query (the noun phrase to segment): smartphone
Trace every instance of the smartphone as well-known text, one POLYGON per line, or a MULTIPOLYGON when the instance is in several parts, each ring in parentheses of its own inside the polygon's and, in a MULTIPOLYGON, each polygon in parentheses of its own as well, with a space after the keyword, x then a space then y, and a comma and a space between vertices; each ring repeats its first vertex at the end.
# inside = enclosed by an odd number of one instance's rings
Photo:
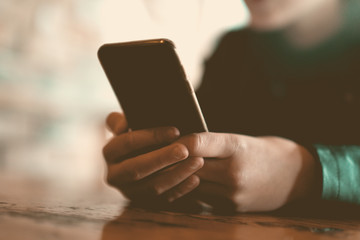
POLYGON ((185 74, 184 70, 176 53, 174 44, 169 39, 152 39, 150 40, 105 44, 98 49, 98 57, 115 94, 126 117, 130 129, 134 130, 165 126, 176 126, 180 131, 181 135, 185 135, 191 133, 204 132, 208 130, 194 91, 185 74))

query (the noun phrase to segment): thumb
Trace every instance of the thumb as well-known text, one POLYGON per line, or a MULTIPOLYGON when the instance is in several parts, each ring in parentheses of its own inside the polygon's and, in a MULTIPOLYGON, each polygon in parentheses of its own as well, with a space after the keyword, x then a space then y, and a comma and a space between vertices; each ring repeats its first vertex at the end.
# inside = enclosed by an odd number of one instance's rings
POLYGON ((239 140, 238 136, 234 134, 220 133, 202 132, 204 133, 196 133, 184 136, 177 141, 186 146, 189 152, 190 156, 198 157, 217 158, 224 158, 232 156, 236 152, 238 144, 239 144, 239 140))

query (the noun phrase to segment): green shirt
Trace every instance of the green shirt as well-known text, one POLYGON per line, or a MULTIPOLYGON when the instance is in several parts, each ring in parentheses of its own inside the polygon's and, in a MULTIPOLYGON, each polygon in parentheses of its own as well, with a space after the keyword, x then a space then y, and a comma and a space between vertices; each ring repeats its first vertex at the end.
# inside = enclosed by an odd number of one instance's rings
POLYGON ((323 181, 322 199, 341 201, 360 204, 360 146, 337 146, 315 145, 322 167, 323 181))

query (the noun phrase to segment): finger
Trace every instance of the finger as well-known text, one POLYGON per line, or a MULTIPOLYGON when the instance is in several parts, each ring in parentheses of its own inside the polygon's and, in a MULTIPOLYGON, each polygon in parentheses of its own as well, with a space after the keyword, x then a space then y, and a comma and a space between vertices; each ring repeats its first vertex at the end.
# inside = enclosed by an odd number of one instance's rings
POLYGON ((227 186, 219 183, 202 180, 200 177, 201 184, 197 187, 196 191, 196 195, 204 197, 205 196, 219 196, 228 198, 232 198, 234 194, 234 190, 227 186))
POLYGON ((123 113, 113 112, 109 114, 106 119, 106 125, 109 130, 115 135, 118 135, 128 130, 128 127, 127 122, 123 113))
POLYGON ((189 158, 179 163, 170 171, 160 172, 141 181, 137 184, 132 186, 128 188, 128 193, 133 196, 141 195, 154 196, 159 196, 164 194, 164 198, 173 201, 178 198, 184 195, 194 189, 199 183, 199 179, 197 176, 191 177, 196 171, 202 167, 203 163, 203 158, 189 158))
POLYGON ((208 204, 213 207, 214 211, 219 211, 224 213, 227 212, 234 212, 238 203, 240 202, 239 197, 235 191, 223 185, 211 182, 200 180, 201 182, 199 186, 195 189, 192 195, 194 197, 198 200, 208 204))
POLYGON ((121 162, 113 165, 109 165, 108 170, 108 181, 110 185, 115 185, 119 186, 125 184, 138 181, 166 167, 170 166, 175 163, 183 160, 188 157, 188 152, 185 146, 177 143, 148 153, 144 154, 138 156, 121 162))
POLYGON ((205 158, 204 161, 204 165, 197 173, 201 180, 203 180, 211 182, 215 182, 226 185, 232 185, 233 181, 236 176, 233 175, 236 173, 236 169, 228 169, 230 168, 234 168, 229 166, 226 159, 209 158, 205 158))
POLYGON ((213 158, 225 158, 230 156, 234 154, 238 147, 239 143, 239 136, 234 134, 213 133, 206 132, 202 133, 198 133, 187 135, 179 139, 178 141, 183 144, 187 147, 191 156, 195 156, 213 158))
POLYGON ((198 187, 200 183, 200 179, 199 177, 195 175, 192 175, 185 180, 172 189, 165 193, 166 196, 164 197, 170 202, 172 202, 184 196, 192 191, 197 187, 198 187))
POLYGON ((146 148, 152 146, 157 146, 169 143, 179 137, 180 133, 177 128, 171 127, 161 127, 159 128, 147 129, 134 131, 121 134, 115 137, 105 146, 103 150, 103 154, 108 164, 109 163, 115 163, 119 159, 121 159, 128 154, 138 150, 146 148))

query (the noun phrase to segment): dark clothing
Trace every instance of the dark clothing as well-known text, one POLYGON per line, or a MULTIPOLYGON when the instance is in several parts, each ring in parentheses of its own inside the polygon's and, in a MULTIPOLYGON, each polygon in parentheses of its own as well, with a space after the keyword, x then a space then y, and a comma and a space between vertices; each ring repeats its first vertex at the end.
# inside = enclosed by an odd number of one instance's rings
POLYGON ((333 199, 360 203, 360 41, 357 35, 345 39, 336 37, 318 47, 305 51, 297 51, 288 46, 279 33, 260 33, 247 29, 229 32, 223 37, 211 58, 207 61, 202 84, 197 94, 203 112, 210 131, 234 133, 256 136, 272 135, 286 138, 296 141, 301 144, 314 147, 322 165, 323 175, 323 197, 327 199, 333 199), (350 178, 346 179, 342 176, 351 174, 350 178), (350 183, 352 187, 346 186, 350 183))
POLYGON ((286 54, 273 43, 275 37, 270 34, 261 34, 248 30, 242 30, 227 34, 222 40, 213 56, 207 62, 203 82, 198 92, 199 100, 209 127, 212 131, 233 132, 251 135, 275 135, 306 142, 328 144, 360 144, 360 42, 339 53, 329 52, 321 56, 323 61, 314 58, 313 54, 300 53, 301 56, 286 54))

